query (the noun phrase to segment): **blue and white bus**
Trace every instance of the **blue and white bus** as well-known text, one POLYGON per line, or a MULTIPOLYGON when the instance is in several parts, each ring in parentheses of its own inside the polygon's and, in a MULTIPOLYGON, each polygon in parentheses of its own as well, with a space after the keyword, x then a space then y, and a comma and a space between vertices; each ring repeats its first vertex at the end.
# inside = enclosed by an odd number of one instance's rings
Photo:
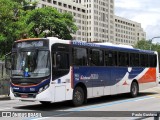
MULTIPOLYGON (((10 95, 11 99, 15 99, 29 101, 39 101, 43 104, 71 100, 75 106, 79 106, 86 102, 88 98, 91 98, 108 95, 112 95, 124 93, 130 93, 131 97, 136 97, 139 91, 149 88, 154 87, 158 85, 159 69, 157 52, 118 46, 106 45, 91 43, 77 41, 63 40, 53 37, 49 37, 47 38, 40 38, 17 40, 14 44, 11 53, 11 65, 7 64, 6 65, 7 68, 11 69, 10 88, 10 95)), ((8 60, 6 56, 6 63, 8 63, 8 60)))

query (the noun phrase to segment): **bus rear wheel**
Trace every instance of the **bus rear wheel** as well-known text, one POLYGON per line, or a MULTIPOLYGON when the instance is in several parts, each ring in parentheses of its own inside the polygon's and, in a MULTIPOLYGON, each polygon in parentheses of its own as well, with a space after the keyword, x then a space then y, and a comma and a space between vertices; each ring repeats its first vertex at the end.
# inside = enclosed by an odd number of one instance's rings
POLYGON ((80 87, 76 87, 73 92, 73 97, 72 102, 74 106, 79 106, 83 104, 84 102, 84 98, 85 100, 84 95, 84 90, 80 87))
POLYGON ((133 82, 131 85, 130 93, 131 97, 136 97, 138 94, 139 90, 137 82, 133 82))

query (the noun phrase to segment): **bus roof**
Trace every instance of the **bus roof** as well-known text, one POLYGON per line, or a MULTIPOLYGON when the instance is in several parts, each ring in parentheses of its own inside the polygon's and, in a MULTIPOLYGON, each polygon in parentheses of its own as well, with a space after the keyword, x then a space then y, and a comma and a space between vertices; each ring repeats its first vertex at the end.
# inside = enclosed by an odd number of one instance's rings
POLYGON ((121 45, 117 45, 110 43, 93 43, 81 42, 77 41, 79 42, 75 41, 72 41, 71 44, 81 46, 94 47, 101 48, 110 49, 108 50, 122 51, 137 52, 150 53, 151 54, 155 53, 155 51, 145 50, 134 48, 133 47, 128 45, 124 45, 120 44, 121 45))
POLYGON ((108 42, 100 43, 89 43, 85 41, 77 40, 65 40, 59 39, 56 37, 48 37, 46 38, 30 38, 18 40, 16 42, 30 41, 35 40, 43 40, 48 39, 52 41, 55 40, 56 42, 63 43, 69 43, 73 45, 83 46, 90 47, 94 47, 111 50, 119 51, 123 51, 136 52, 148 53, 152 54, 156 52, 155 51, 145 50, 133 48, 132 46, 119 44, 120 45, 113 44, 108 42))

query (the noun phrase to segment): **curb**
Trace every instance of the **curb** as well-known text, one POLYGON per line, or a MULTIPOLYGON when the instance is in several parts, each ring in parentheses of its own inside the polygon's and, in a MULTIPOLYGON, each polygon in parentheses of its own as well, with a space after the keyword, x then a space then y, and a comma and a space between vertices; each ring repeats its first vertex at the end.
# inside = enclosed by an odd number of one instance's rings
POLYGON ((7 95, 0 95, 0 100, 10 100, 10 97, 7 95))

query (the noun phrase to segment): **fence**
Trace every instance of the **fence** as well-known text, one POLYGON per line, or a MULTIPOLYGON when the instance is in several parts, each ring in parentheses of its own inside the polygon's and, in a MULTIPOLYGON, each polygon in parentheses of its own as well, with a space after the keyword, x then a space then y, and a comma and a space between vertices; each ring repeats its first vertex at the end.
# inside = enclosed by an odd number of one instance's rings
POLYGON ((9 76, 7 75, 5 67, 4 62, 0 62, 0 95, 5 95, 9 94, 9 87, 10 85, 9 80, 9 76))

